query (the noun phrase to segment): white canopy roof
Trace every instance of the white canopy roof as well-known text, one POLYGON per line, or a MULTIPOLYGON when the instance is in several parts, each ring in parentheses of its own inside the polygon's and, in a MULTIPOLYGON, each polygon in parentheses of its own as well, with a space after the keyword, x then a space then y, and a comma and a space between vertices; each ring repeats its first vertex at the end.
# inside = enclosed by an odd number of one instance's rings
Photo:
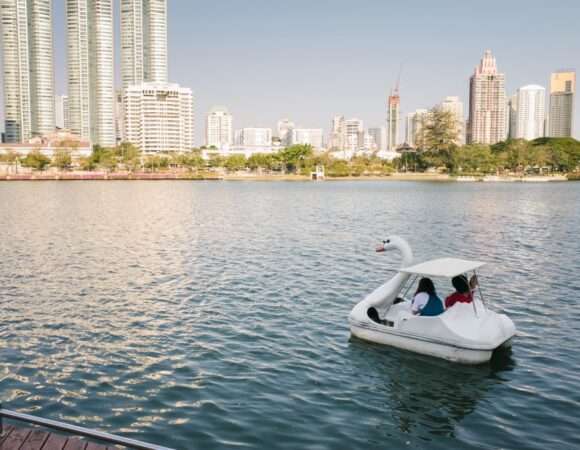
POLYGON ((400 270, 400 272, 405 273, 425 276, 453 278, 458 275, 475 270, 485 265, 487 263, 476 261, 472 261, 454 258, 441 258, 414 265, 400 270))

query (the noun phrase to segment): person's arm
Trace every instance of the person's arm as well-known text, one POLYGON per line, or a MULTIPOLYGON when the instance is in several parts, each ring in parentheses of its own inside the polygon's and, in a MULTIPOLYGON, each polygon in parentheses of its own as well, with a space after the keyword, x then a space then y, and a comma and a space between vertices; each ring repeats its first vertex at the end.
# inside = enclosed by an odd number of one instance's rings
POLYGON ((469 287, 471 291, 474 291, 477 286, 478 288, 478 280, 477 275, 474 275, 470 278, 469 283, 469 287))
POLYGON ((418 315, 427 303, 429 299, 429 298, 428 294, 424 293, 420 293, 414 296, 411 307, 411 311, 414 315, 418 315))

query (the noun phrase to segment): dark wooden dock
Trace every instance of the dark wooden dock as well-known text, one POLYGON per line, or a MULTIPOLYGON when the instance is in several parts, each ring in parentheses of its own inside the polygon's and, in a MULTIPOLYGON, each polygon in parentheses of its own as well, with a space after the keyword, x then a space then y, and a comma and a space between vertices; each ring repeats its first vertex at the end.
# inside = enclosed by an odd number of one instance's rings
POLYGON ((9 425, 4 425, 3 429, 3 433, 0 437, 0 450, 111 450, 118 449, 118 447, 108 447, 76 437, 69 437, 57 434, 37 428, 20 428, 9 425))

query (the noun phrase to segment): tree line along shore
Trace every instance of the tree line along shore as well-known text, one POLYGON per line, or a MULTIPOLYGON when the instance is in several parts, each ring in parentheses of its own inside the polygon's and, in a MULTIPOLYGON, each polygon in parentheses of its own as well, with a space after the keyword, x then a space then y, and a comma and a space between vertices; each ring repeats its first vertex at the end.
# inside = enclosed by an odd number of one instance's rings
POLYGON ((106 148, 95 145, 91 155, 83 157, 75 157, 74 149, 65 146, 56 148, 51 159, 38 151, 33 151, 25 156, 9 150, 0 155, 0 175, 11 178, 27 175, 40 179, 51 174, 64 179, 72 173, 106 173, 108 178, 114 178, 116 174, 126 174, 127 179, 152 177, 152 174, 170 174, 165 178, 213 178, 239 176, 269 176, 275 179, 287 177, 307 177, 319 167, 323 167, 327 178, 360 177, 394 177, 398 174, 416 174, 419 178, 440 175, 447 177, 482 177, 486 175, 520 177, 531 175, 565 175, 569 179, 580 180, 580 141, 572 138, 541 138, 531 141, 511 139, 492 145, 477 144, 457 145, 457 132, 451 116, 448 112, 435 109, 417 137, 414 148, 403 148, 399 157, 389 161, 379 158, 376 152, 366 152, 347 160, 336 157, 337 151, 318 152, 308 145, 294 145, 273 153, 257 153, 247 157, 242 154, 234 154, 226 157, 218 155, 203 159, 202 148, 183 153, 144 154, 135 146, 129 143, 122 143, 115 147, 106 148))

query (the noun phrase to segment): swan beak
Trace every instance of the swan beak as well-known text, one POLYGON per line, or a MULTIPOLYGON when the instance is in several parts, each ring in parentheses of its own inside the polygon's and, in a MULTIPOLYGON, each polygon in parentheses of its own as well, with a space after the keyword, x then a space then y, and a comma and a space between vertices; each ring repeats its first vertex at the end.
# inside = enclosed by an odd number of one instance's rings
POLYGON ((380 245, 376 247, 376 251, 377 253, 382 252, 386 251, 385 250, 384 245, 380 245))

